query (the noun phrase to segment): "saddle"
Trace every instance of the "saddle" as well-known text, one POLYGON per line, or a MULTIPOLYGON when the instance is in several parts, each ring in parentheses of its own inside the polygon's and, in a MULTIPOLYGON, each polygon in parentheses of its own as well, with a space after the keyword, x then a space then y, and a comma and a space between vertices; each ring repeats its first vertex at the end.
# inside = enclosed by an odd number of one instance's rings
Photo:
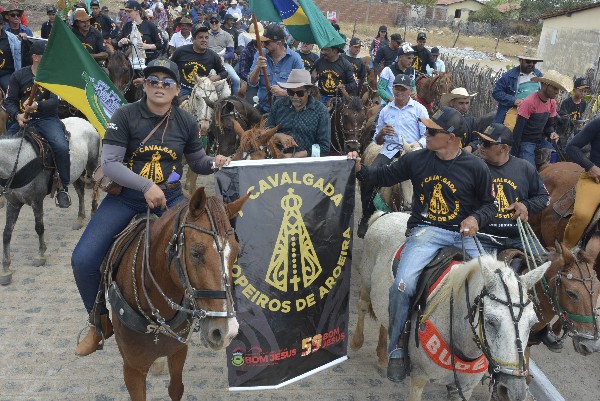
POLYGON ((576 195, 576 187, 574 187, 565 193, 555 202, 553 206, 553 210, 562 218, 569 218, 573 214, 576 195))

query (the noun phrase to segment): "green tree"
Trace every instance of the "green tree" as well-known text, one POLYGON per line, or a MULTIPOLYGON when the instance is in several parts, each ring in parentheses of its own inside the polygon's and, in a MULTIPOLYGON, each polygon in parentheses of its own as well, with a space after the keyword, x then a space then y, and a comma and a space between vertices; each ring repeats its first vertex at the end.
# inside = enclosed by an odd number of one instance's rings
POLYGON ((582 5, 591 3, 591 0, 521 0, 521 6, 520 17, 523 19, 534 20, 538 19, 543 15, 563 10, 565 11, 582 5))
POLYGON ((428 7, 436 6, 437 0, 404 0, 403 3, 411 6, 411 8, 415 11, 417 15, 417 19, 423 21, 425 16, 425 13, 428 7))
POLYGON ((487 2, 481 9, 476 11, 469 14, 469 21, 476 22, 498 23, 498 22, 502 21, 503 17, 502 13, 497 9, 496 10, 496 5, 491 4, 487 2))

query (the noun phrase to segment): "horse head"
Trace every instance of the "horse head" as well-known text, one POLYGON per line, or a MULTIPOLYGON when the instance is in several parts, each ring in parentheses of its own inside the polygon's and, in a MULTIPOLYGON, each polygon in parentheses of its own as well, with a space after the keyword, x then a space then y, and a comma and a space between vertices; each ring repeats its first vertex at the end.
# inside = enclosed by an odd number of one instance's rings
POLYGON ((120 50, 116 50, 109 55, 106 67, 109 73, 109 78, 122 93, 127 92, 132 82, 134 72, 130 62, 125 53, 120 50))
POLYGON ((530 329, 538 321, 533 306, 528 295, 528 290, 534 286, 537 281, 541 279, 549 267, 550 261, 519 277, 502 261, 497 261, 493 256, 484 256, 474 262, 480 264, 484 285, 483 290, 479 296, 475 299, 473 307, 470 311, 471 319, 479 320, 478 324, 482 325, 479 339, 482 344, 482 349, 488 359, 495 381, 493 392, 498 399, 525 400, 528 393, 526 379, 527 373, 524 350, 528 340, 530 329), (477 317, 477 310, 483 303, 483 308, 477 317), (513 343, 517 346, 506 346, 513 343))
POLYGON ((338 153, 342 154, 346 154, 351 151, 360 151, 361 145, 361 141, 367 118, 365 109, 362 100, 356 96, 350 96, 346 93, 344 97, 344 102, 340 104, 335 105, 332 116, 331 139, 332 149, 338 153))
POLYGON ((449 93, 453 88, 451 75, 446 73, 439 73, 431 77, 423 77, 417 80, 417 100, 425 106, 431 113, 434 107, 436 107, 443 93, 449 93))
POLYGON ((240 138, 240 146, 236 153, 232 158, 234 160, 260 160, 270 158, 283 158, 284 155, 279 148, 278 142, 274 137, 280 125, 267 129, 264 128, 264 122, 243 132, 240 138))
MULTIPOLYGON (((180 262, 188 281, 188 291, 195 299, 194 309, 206 312, 208 318, 200 319, 199 323, 202 340, 213 349, 220 349, 227 346, 237 334, 239 326, 236 318, 231 290, 233 265, 240 251, 230 220, 237 215, 248 198, 248 195, 226 205, 217 196, 207 197, 203 188, 199 188, 193 195, 186 210, 181 210, 180 217, 184 216, 177 233, 180 238, 180 262)), ((171 275, 180 283, 178 269, 171 269, 171 275)))

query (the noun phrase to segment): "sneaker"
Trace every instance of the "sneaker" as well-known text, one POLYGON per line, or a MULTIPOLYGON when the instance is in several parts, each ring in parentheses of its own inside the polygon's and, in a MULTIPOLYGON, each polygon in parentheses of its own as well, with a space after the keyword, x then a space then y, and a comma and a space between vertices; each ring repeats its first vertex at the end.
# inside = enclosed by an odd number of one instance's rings
POLYGON ((67 191, 63 190, 57 193, 56 198, 56 205, 60 208, 69 208, 71 205, 71 199, 67 191))
POLYGON ((398 383, 403 381, 406 377, 406 369, 404 361, 404 358, 400 357, 401 358, 391 358, 388 360, 387 373, 387 377, 390 381, 398 383))
POLYGON ((368 223, 369 217, 364 217, 364 216, 359 220, 359 225, 357 231, 357 236, 362 239, 365 236, 368 229, 368 223))

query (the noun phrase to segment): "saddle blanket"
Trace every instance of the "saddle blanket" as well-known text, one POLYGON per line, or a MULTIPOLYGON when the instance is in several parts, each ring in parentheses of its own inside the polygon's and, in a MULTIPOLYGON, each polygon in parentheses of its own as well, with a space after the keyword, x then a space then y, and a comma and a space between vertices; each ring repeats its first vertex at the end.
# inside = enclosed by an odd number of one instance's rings
MULTIPOLYGON (((427 320, 423 323, 419 329, 419 337, 424 350, 431 360, 437 365, 448 370, 452 370, 451 350, 435 326, 431 321, 427 320)), ((454 367, 457 372, 472 374, 484 373, 488 368, 488 361, 483 354, 474 360, 470 361, 465 361, 455 355, 454 358, 454 367)))

